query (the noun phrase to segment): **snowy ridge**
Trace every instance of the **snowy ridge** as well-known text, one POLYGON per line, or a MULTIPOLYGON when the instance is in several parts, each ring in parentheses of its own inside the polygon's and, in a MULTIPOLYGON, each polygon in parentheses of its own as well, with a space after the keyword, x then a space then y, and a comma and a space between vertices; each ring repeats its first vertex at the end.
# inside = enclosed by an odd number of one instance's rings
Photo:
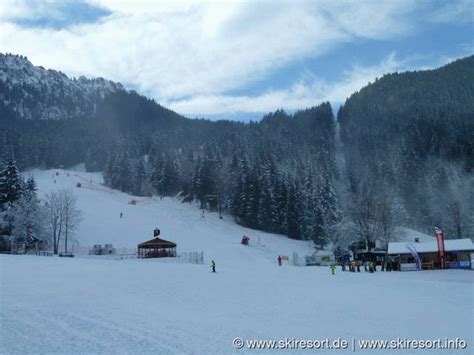
POLYGON ((40 66, 35 66, 24 56, 5 54, 0 53, 0 102, 19 114, 21 118, 32 119, 59 119, 94 113, 96 101, 102 99, 108 94, 125 90, 122 85, 102 78, 88 79, 82 76, 78 78, 70 78, 60 71, 46 69, 40 66))

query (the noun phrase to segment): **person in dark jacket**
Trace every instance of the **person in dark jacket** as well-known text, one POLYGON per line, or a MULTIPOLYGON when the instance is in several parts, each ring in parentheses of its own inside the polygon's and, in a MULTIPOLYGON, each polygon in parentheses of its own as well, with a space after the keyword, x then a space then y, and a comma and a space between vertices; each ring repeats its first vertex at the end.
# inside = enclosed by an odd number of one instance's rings
POLYGON ((212 260, 211 263, 211 268, 213 273, 217 272, 216 271, 216 266, 214 260, 212 260))
POLYGON ((278 265, 281 266, 282 264, 282 259, 280 255, 279 255, 277 259, 278 261, 278 265))

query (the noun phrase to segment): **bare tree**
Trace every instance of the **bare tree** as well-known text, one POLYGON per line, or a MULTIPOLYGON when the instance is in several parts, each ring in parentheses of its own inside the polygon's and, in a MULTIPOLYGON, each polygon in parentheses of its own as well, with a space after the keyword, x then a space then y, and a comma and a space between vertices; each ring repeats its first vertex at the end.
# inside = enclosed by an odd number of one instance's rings
POLYGON ((77 207, 77 200, 71 189, 61 189, 48 193, 46 196, 46 205, 53 245, 54 254, 58 254, 61 239, 64 235, 65 243, 65 251, 67 254, 67 245, 69 237, 77 227, 81 219, 81 212, 77 207))
POLYGON ((53 244, 53 248, 54 254, 58 254, 59 243, 61 236, 61 230, 62 224, 61 219, 62 215, 61 210, 60 196, 58 191, 54 191, 46 194, 46 201, 45 205, 49 221, 48 220, 53 244))
POLYGON ((65 244, 65 253, 67 253, 68 242, 68 238, 75 230, 82 219, 82 215, 81 211, 77 208, 77 199, 71 189, 64 189, 59 191, 62 208, 62 222, 64 230, 65 244))
POLYGON ((382 196, 379 196, 377 203, 377 220, 379 236, 380 240, 387 244, 392 238, 394 227, 394 213, 391 199, 386 195, 382 196))
POLYGON ((379 228, 378 217, 378 203, 376 193, 364 184, 360 188, 357 192, 353 194, 352 199, 351 214, 353 222, 355 225, 360 240, 364 242, 368 250, 371 250, 375 242, 379 228))

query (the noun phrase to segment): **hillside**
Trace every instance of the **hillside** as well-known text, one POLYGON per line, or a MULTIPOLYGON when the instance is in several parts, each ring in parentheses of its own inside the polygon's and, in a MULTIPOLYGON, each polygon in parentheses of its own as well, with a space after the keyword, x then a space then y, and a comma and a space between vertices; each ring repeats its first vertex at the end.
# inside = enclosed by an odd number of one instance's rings
POLYGON ((86 248, 96 244, 112 243, 115 247, 136 250, 137 244, 153 238, 153 229, 159 227, 163 238, 177 243, 179 252, 203 251, 207 261, 213 258, 224 259, 226 264, 244 260, 251 262, 263 259, 274 265, 278 254, 289 255, 294 251, 306 254, 311 252, 308 242, 293 241, 285 237, 261 232, 241 227, 235 224, 229 215, 220 220, 217 213, 205 212, 203 219, 201 210, 195 204, 183 203, 173 198, 146 198, 129 195, 103 186, 101 174, 96 173, 92 174, 79 171, 57 170, 34 171, 33 175, 37 181, 40 197, 44 197, 48 192, 60 188, 72 188, 78 199, 78 206, 83 214, 83 220, 76 234, 78 245, 86 248), (250 247, 246 248, 240 245, 242 235, 251 236, 250 247), (133 199, 138 201, 137 205, 128 204, 133 199), (82 184, 81 188, 76 187, 77 183, 82 184), (120 213, 124 213, 121 220, 120 213))
MULTIPOLYGON (((285 262, 280 268, 275 260, 278 254, 287 255, 295 251, 302 255, 310 251, 308 243, 244 228, 231 222, 227 215, 221 221, 216 213, 206 213, 203 220, 199 209, 171 198, 145 199, 102 187, 100 174, 55 169, 31 172, 37 181, 40 197, 57 188, 72 188, 84 217, 75 236, 80 246, 110 243, 117 247, 134 248, 138 242, 150 239, 153 227, 161 228, 163 238, 177 242, 179 251, 204 251, 204 265, 180 263, 173 259, 118 259, 77 254, 75 258, 0 254, 0 296, 2 308, 0 315, 0 347, 7 354, 52 353, 120 353, 226 354, 258 352, 247 347, 236 349, 232 339, 289 341, 293 339, 319 341, 318 353, 334 354, 335 341, 347 340, 347 349, 336 352, 362 351, 359 341, 370 340, 424 339, 429 340, 459 339, 472 344, 472 323, 466 312, 472 305, 472 273, 464 270, 445 270, 414 272, 341 272, 339 268, 333 277, 328 267, 294 267, 285 262), (251 237, 249 247, 238 244, 243 233, 251 237), (209 263, 213 259, 217 265, 217 274, 210 273, 209 263), (444 309, 441 323, 438 313, 433 309, 444 309), (139 202, 134 206, 127 204, 133 198, 139 202), (413 300, 423 300, 422 306, 413 300), (320 345, 327 339, 329 345, 320 345)), ((303 350, 290 344, 284 353, 301 354, 303 350)), ((400 348, 384 349, 385 354, 400 354, 400 348)), ((453 354, 468 354, 471 348, 453 350, 453 354)), ((446 354, 446 349, 433 348, 429 353, 446 354)), ((419 349, 403 349, 403 354, 417 354, 419 349)))
POLYGON ((350 189, 354 195, 360 195, 362 190, 367 189, 382 195, 384 199, 394 200, 405 224, 423 230, 434 225, 442 225, 452 237, 473 236, 472 221, 469 212, 474 206, 472 191, 474 184, 474 55, 453 62, 443 67, 432 70, 388 74, 353 94, 341 108, 338 114, 350 189))

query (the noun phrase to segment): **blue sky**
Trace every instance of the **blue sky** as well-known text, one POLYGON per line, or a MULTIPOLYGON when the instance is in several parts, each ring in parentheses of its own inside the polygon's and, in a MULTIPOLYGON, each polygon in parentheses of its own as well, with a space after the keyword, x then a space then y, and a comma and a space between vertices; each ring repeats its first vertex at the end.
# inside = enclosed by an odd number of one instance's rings
POLYGON ((26 55, 34 64, 63 71, 70 76, 104 77, 124 84, 176 111, 191 117, 243 119, 258 119, 262 114, 281 108, 291 112, 328 101, 336 108, 352 93, 385 73, 438 67, 455 59, 474 53, 474 0, 435 1, 394 0, 390 1, 222 1, 204 2, 192 0, 181 1, 121 0, 47 1, 3 0, 0 4, 0 51, 26 55))

